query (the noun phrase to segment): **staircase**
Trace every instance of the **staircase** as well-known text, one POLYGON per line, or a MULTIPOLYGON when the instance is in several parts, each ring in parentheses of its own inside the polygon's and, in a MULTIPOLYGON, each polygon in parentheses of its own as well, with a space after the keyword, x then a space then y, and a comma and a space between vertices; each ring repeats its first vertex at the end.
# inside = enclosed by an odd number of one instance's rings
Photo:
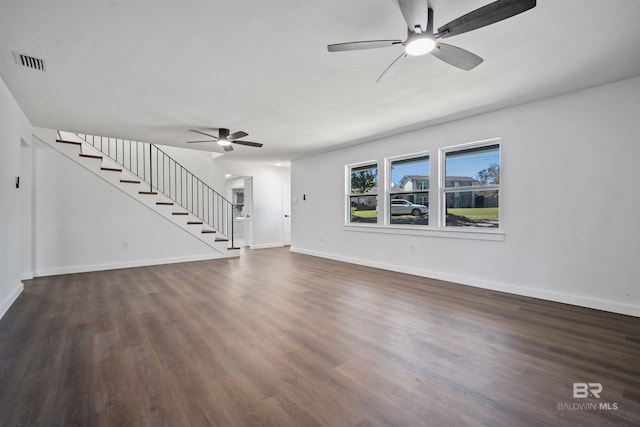
POLYGON ((50 135, 41 135, 39 139, 146 206, 185 231, 208 245, 222 257, 239 256, 239 248, 234 245, 233 230, 233 204, 156 146, 154 144, 59 131, 56 136, 52 130, 50 135))

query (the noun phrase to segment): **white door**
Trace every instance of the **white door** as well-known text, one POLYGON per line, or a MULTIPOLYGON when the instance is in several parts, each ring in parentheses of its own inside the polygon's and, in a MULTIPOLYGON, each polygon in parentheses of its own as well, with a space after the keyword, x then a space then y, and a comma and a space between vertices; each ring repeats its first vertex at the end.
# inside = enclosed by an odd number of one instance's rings
POLYGON ((283 222, 283 235, 284 245, 286 246, 291 244, 291 182, 287 180, 288 181, 283 181, 282 190, 282 200, 283 222))
POLYGON ((245 219, 244 221, 245 225, 244 234, 245 232, 244 241, 244 246, 253 246, 253 196, 252 198, 253 191, 253 177, 245 176, 244 179, 244 185, 245 219))

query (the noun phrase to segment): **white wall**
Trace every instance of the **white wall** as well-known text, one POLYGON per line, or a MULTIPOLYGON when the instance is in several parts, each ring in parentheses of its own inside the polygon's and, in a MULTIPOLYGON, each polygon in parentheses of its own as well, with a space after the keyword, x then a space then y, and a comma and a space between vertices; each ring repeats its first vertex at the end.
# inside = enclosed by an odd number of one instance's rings
POLYGON ((34 137, 33 141, 34 159, 34 275, 38 276, 97 270, 213 258, 213 249, 158 214, 34 137))
MULTIPOLYGON (((31 125, 2 80, 0 78, 0 319, 22 291, 21 274, 23 257, 22 252, 22 238, 28 233, 22 233, 23 224, 21 211, 25 208, 23 204, 25 187, 16 190, 15 183, 16 177, 21 175, 21 170, 24 164, 21 159, 23 155, 29 156, 29 148, 21 148, 21 141, 31 141, 31 125), (26 149, 26 154, 20 151, 26 149)), ((27 182, 30 178, 21 176, 21 181, 27 182)))
POLYGON ((290 179, 290 168, 254 162, 235 161, 222 157, 213 161, 217 168, 223 175, 253 176, 253 243, 251 247, 255 249, 281 246, 285 244, 283 231, 282 190, 282 183, 290 179))
POLYGON ((640 160, 640 77, 548 99, 296 160, 292 163, 293 235, 292 250, 487 288, 640 316, 640 206, 638 168, 640 160), (501 195, 504 241, 483 241, 442 237, 355 232, 344 226, 345 208, 345 164, 428 150, 435 161, 439 147, 502 137, 502 186, 501 195))
POLYGON ((32 180, 33 176, 32 167, 32 154, 31 141, 21 140, 20 155, 20 167, 21 217, 21 279, 28 280, 33 278, 32 269, 33 271, 32 260, 32 231, 33 227, 32 206, 32 180))
POLYGON ((282 194, 282 183, 290 180, 290 168, 261 162, 238 161, 233 158, 233 152, 229 154, 212 159, 210 153, 204 151, 165 146, 161 146, 162 150, 173 157, 186 168, 195 174, 217 191, 227 198, 227 189, 226 174, 237 176, 253 176, 253 243, 251 247, 255 249, 281 246, 285 244, 283 229, 282 194))
POLYGON ((158 147, 205 183, 224 196, 225 182, 224 175, 214 167, 213 159, 220 154, 199 150, 163 145, 159 145, 158 147))

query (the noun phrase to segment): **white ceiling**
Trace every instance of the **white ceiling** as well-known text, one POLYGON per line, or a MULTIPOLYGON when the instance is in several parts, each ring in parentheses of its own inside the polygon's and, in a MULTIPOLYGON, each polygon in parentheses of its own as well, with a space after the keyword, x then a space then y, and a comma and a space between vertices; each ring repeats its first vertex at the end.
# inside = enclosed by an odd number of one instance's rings
MULTIPOLYGON (((352 52, 327 53, 326 44, 369 39, 405 39, 406 27, 396 0, 147 0, 109 1, 55 0, 0 0, 0 75, 34 125, 181 146, 196 136, 187 129, 218 126, 250 133, 245 139, 265 143, 262 149, 239 146, 227 156, 266 161, 287 160, 342 145, 625 78, 640 75, 640 0, 539 0, 536 8, 512 18, 446 41, 480 55, 486 61, 469 73, 452 67, 429 55, 414 58, 392 78, 376 85, 377 76, 401 53, 400 47, 352 52), (45 73, 16 66, 11 51, 16 51, 45 59, 48 68, 45 73)), ((435 12, 435 27, 486 4, 491 0, 430 0, 435 12)), ((213 150, 215 144, 193 144, 188 147, 213 150)))

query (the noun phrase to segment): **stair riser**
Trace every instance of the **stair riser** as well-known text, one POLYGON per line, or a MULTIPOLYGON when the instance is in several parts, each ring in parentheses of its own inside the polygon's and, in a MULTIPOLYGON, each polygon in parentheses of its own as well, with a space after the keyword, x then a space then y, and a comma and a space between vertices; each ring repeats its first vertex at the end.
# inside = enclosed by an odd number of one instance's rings
POLYGON ((80 153, 91 155, 103 155, 99 151, 86 144, 78 145, 55 142, 55 137, 50 140, 46 139, 46 143, 69 158, 138 201, 156 212, 196 238, 213 248, 219 253, 219 258, 238 257, 238 251, 229 251, 230 242, 215 242, 216 236, 220 237, 219 233, 202 234, 203 225, 187 225, 187 221, 199 221, 194 215, 176 216, 170 214, 181 209, 178 205, 170 206, 154 204, 160 200, 164 200, 164 196, 139 194, 140 191, 149 191, 149 185, 145 183, 137 184, 120 182, 120 179, 138 179, 127 171, 120 172, 101 170, 101 166, 117 168, 122 168, 104 155, 102 160, 94 158, 80 157, 80 153))
POLYGON ((58 151, 64 154, 69 157, 76 156, 78 156, 80 152, 80 147, 76 145, 73 144, 59 143, 56 142, 54 147, 58 151))
MULTIPOLYGON (((100 170, 100 165, 101 167, 102 162, 101 160, 92 158, 80 157, 79 154, 74 155, 77 159, 72 158, 86 168, 91 170, 93 173, 94 169, 96 172, 100 170)), ((104 176, 101 173, 100 176, 104 176)), ((113 172, 110 173, 113 174, 113 172)))

